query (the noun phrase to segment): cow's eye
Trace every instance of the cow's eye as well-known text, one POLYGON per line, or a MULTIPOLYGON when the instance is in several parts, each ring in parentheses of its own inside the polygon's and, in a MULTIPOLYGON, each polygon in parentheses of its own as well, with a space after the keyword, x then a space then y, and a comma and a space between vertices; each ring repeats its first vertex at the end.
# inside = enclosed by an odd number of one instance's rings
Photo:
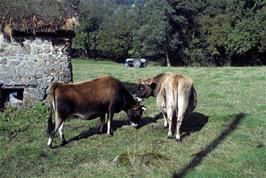
POLYGON ((143 86, 142 84, 140 87, 140 90, 144 90, 145 88, 144 84, 143 86))

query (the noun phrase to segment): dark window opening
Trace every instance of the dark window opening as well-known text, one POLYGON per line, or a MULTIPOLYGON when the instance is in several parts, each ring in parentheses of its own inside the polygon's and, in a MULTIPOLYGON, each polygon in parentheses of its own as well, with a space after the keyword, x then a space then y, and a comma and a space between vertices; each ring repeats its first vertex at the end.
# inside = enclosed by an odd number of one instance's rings
POLYGON ((23 93, 24 89, 22 88, 0 88, 0 110, 4 110, 3 109, 5 105, 5 103, 9 102, 12 105, 10 106, 14 106, 20 103, 22 103, 23 97, 23 93))

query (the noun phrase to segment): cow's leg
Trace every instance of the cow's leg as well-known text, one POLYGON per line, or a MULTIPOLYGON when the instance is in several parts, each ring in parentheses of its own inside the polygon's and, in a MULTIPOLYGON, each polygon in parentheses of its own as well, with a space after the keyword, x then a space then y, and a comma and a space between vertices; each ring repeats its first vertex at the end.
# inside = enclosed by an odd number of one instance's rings
POLYGON ((181 141, 180 132, 180 127, 183 119, 185 115, 188 104, 188 98, 184 96, 178 96, 178 111, 177 116, 176 131, 176 139, 177 141, 181 141))
POLYGON ((166 129, 168 125, 167 116, 168 115, 164 112, 162 112, 164 121, 164 128, 166 129))
POLYGON ((100 123, 101 121, 100 125, 101 123, 100 128, 100 133, 103 133, 103 129, 105 124, 105 114, 104 114, 100 116, 100 123))
POLYGON ((64 127, 64 122, 62 122, 61 126, 59 128, 59 134, 62 146, 63 145, 67 143, 65 139, 63 129, 64 131, 63 125, 64 127))
POLYGON ((168 127, 169 125, 168 130, 168 138, 172 138, 173 136, 172 129, 172 125, 173 111, 172 107, 168 107, 170 108, 167 108, 167 113, 168 127))
POLYGON ((50 133, 47 144, 51 149, 52 145, 52 144, 54 136, 59 128, 63 122, 63 119, 59 116, 58 112, 56 112, 55 117, 55 127, 53 132, 52 133, 51 135, 50 133))
POLYGON ((47 146, 51 148, 52 147, 53 135, 54 134, 50 135, 49 135, 48 139, 47 146))
POLYGON ((108 114, 107 121, 107 134, 108 136, 112 136, 111 127, 111 125, 113 117, 114 114, 111 112, 108 114))

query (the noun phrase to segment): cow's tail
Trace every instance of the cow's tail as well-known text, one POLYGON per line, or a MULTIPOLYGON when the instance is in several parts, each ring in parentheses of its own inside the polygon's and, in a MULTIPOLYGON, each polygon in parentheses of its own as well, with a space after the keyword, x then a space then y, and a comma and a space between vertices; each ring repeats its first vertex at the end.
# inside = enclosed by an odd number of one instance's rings
POLYGON ((51 136, 54 130, 55 124, 54 124, 52 119, 53 111, 53 106, 51 102, 49 109, 48 123, 47 132, 48 135, 51 136))
POLYGON ((52 119, 53 111, 56 111, 55 93, 56 88, 62 84, 59 83, 54 83, 50 88, 49 93, 50 105, 49 110, 48 123, 47 132, 50 137, 53 134, 54 130, 55 124, 52 119))

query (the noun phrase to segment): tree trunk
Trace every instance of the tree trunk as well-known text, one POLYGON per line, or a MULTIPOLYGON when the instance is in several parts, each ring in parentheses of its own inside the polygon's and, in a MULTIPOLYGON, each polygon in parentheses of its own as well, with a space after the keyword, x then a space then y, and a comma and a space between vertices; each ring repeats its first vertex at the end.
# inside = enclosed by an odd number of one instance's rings
POLYGON ((230 50, 228 57, 227 65, 230 67, 232 64, 232 60, 233 52, 230 50))
POLYGON ((167 67, 171 67, 170 60, 169 59, 168 52, 166 52, 166 61, 167 67))

